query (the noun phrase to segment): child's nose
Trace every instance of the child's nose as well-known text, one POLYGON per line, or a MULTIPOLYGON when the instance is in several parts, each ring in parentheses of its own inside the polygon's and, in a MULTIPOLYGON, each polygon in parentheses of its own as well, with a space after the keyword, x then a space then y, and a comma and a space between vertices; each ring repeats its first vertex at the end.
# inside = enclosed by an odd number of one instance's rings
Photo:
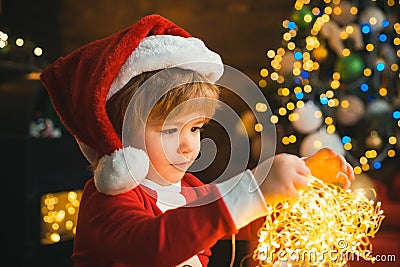
POLYGON ((179 137, 179 149, 180 153, 186 154, 192 152, 194 148, 194 142, 193 137, 192 137, 188 134, 181 133, 179 137))

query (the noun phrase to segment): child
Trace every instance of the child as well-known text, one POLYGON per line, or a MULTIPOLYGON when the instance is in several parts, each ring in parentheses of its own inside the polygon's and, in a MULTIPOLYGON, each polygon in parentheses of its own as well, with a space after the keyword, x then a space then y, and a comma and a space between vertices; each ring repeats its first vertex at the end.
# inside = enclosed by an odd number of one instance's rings
POLYGON ((210 50, 198 39, 192 37, 185 31, 160 15, 151 15, 143 18, 136 24, 109 37, 91 43, 56 61, 43 72, 41 78, 63 123, 75 137, 82 151, 93 167, 95 176, 85 184, 79 212, 77 230, 72 258, 76 266, 207 266, 211 248, 220 238, 238 233, 242 228, 266 214, 266 203, 297 196, 297 190, 306 186, 307 176, 318 172, 318 167, 327 171, 317 173, 321 179, 335 178, 331 182, 339 181, 346 185, 354 178, 351 168, 339 154, 325 148, 304 161, 294 155, 281 154, 262 163, 253 170, 247 170, 235 177, 219 184, 206 185, 186 171, 196 158, 200 148, 200 130, 214 113, 219 93, 218 87, 213 84, 223 73, 223 65, 219 56, 210 50), (125 126, 135 128, 131 136, 125 137, 125 126), (249 192, 249 185, 257 180, 260 186, 249 192), (122 141, 127 137, 131 147, 122 147, 122 141), (190 61, 208 62, 213 64, 186 64, 190 61), (135 114, 132 121, 124 119, 125 114, 135 114), (165 91, 166 84, 176 84, 165 91))

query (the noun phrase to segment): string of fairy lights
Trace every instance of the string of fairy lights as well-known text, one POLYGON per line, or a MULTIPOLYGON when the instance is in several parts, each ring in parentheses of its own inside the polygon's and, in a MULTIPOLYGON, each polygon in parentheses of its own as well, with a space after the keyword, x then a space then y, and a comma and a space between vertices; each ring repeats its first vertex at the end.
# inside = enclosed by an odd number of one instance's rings
POLYGON ((48 193, 42 196, 41 201, 41 217, 42 221, 41 226, 41 244, 51 244, 73 239, 76 232, 76 225, 82 190, 75 190, 64 192, 48 193))
MULTIPOLYGON (((9 38, 8 34, 0 30, 0 49, 2 49, 6 48, 9 44, 9 38)), ((43 52, 42 48, 38 46, 35 46, 32 51, 32 52, 34 55, 39 57, 42 56, 43 52)), ((16 38, 14 44, 18 47, 23 47, 26 43, 26 41, 22 38, 16 38)))
POLYGON ((373 249, 370 239, 374 238, 380 227, 384 217, 380 202, 375 203, 373 199, 367 198, 365 190, 357 192, 343 189, 333 184, 326 184, 317 178, 310 178, 308 187, 301 191, 298 201, 282 201, 268 207, 268 212, 265 223, 259 230, 259 243, 257 248, 254 252, 253 257, 263 267, 281 266, 277 262, 283 262, 290 266, 329 266, 334 267, 345 266, 348 261, 355 257, 369 261, 374 262, 375 258, 372 253, 373 249))
POLYGON ((273 111, 270 120, 273 124, 288 123, 294 128, 279 140, 284 146, 300 143, 300 154, 308 155, 327 144, 346 156, 352 164, 356 174, 381 168, 385 158, 395 158, 400 136, 400 76, 399 69, 400 47, 400 23, 396 21, 396 13, 399 8, 400 2, 392 0, 382 1, 363 1, 361 6, 359 1, 331 0, 317 1, 297 0, 294 5, 294 11, 291 18, 283 21, 282 47, 275 50, 268 50, 266 54, 271 66, 260 69, 259 87, 267 91, 270 85, 275 88, 279 106, 273 111), (356 133, 361 129, 367 132, 363 135, 356 133))
POLYGON ((19 68, 17 67, 32 71, 27 76, 28 79, 38 79, 38 73, 33 73, 40 71, 47 63, 43 56, 44 53, 43 48, 31 41, 20 37, 10 37, 8 33, 0 29, 0 58, 5 66, 3 67, 14 68, 19 68))

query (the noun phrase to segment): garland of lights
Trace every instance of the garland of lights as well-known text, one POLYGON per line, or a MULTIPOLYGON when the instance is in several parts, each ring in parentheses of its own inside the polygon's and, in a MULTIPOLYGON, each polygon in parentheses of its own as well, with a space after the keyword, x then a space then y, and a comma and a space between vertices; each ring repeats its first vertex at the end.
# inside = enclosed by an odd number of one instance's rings
POLYGON ((0 59, 3 63, 7 63, 4 67, 20 67, 25 70, 29 70, 33 73, 28 74, 27 77, 29 79, 38 79, 38 73, 34 73, 41 71, 46 65, 47 67, 47 62, 43 56, 43 50, 41 47, 29 40, 24 39, 20 37, 16 38, 10 38, 8 34, 0 29, 0 59))
MULTIPOLYGON (((271 122, 276 124, 285 119, 292 124, 299 120, 298 110, 302 109, 308 101, 315 102, 319 109, 314 116, 321 119, 322 123, 319 129, 327 136, 340 135, 339 143, 340 148, 354 167, 354 172, 357 174, 374 169, 379 170, 382 166, 382 161, 387 157, 392 158, 396 156, 396 146, 399 146, 400 126, 400 106, 396 106, 396 97, 400 99, 400 85, 398 81, 400 77, 398 61, 400 57, 400 23, 385 18, 381 18, 371 15, 366 23, 358 25, 351 23, 344 26, 332 28, 334 17, 343 12, 341 4, 350 4, 348 11, 350 17, 362 16, 356 4, 343 0, 327 0, 321 1, 297 0, 294 5, 295 9, 291 20, 284 20, 282 25, 285 30, 282 37, 283 46, 275 50, 266 51, 272 68, 262 68, 260 72, 261 78, 259 82, 259 88, 266 88, 268 84, 267 78, 278 85, 277 95, 281 102, 270 118, 271 122), (366 138, 369 145, 361 144, 357 138, 347 131, 347 126, 340 125, 335 114, 340 109, 345 110, 346 116, 353 111, 348 111, 353 104, 346 98, 349 90, 355 90, 360 97, 366 99, 373 95, 372 90, 376 90, 375 99, 383 99, 391 105, 388 115, 392 121, 388 128, 382 129, 384 133, 380 136, 373 128, 366 138), (352 79, 348 78, 350 71, 336 71, 332 69, 332 74, 323 81, 319 78, 323 62, 329 54, 334 52, 338 53, 337 58, 345 67, 348 62, 356 64, 361 77, 352 79), (380 45, 392 46, 394 59, 390 62, 381 59, 389 52, 378 52, 380 45), (360 57, 357 52, 364 50, 367 58, 377 58, 376 62, 371 60, 362 66, 360 57), (341 42, 334 47, 328 38, 334 34, 341 42), (336 30, 328 33, 328 37, 323 34, 324 27, 329 27, 336 30), (381 144, 380 148, 374 147, 377 143, 381 144), (393 39, 387 34, 392 31, 393 39), (361 36, 366 37, 364 44, 361 36), (379 77, 374 82, 372 77, 379 77), (367 84, 370 78, 372 84, 367 84), (327 47, 331 48, 330 52, 327 47)), ((283 145, 294 144, 302 138, 294 131, 286 134, 281 140, 283 145)), ((394 0, 388 0, 381 4, 387 9, 400 8, 394 0)), ((317 149, 322 144, 316 140, 312 145, 317 149)), ((371 6, 374 6, 376 1, 371 0, 371 6)))
MULTIPOLYGON (((8 34, 0 30, 0 49, 2 49, 8 46, 9 44, 9 38, 8 34)), ((41 48, 38 46, 34 45, 34 47, 32 51, 35 56, 42 56, 43 52, 42 48, 41 48)), ((15 45, 18 47, 22 47, 27 44, 26 43, 23 38, 17 38, 15 41, 15 45)))
POLYGON ((259 231, 259 244, 253 255, 254 259, 258 261, 262 267, 274 266, 275 261, 287 262, 301 266, 328 266, 337 267, 345 265, 351 255, 355 255, 366 260, 374 262, 375 258, 371 255, 372 249, 371 240, 379 229, 384 217, 380 202, 375 203, 366 197, 364 192, 355 192, 343 189, 333 184, 326 184, 313 176, 309 181, 308 187, 300 192, 299 199, 291 202, 283 201, 268 207, 268 213, 264 224, 259 231))

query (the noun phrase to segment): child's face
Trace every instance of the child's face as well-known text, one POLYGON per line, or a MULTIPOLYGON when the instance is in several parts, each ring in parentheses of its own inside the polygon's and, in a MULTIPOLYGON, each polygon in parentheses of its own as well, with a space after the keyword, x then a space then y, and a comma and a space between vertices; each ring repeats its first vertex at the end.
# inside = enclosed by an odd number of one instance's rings
POLYGON ((203 127, 205 120, 204 114, 195 112, 187 115, 182 115, 175 118, 164 121, 151 121, 146 125, 145 132, 145 139, 146 151, 151 162, 147 178, 161 185, 166 185, 180 181, 189 167, 194 161, 198 155, 200 148, 200 129, 203 127))

